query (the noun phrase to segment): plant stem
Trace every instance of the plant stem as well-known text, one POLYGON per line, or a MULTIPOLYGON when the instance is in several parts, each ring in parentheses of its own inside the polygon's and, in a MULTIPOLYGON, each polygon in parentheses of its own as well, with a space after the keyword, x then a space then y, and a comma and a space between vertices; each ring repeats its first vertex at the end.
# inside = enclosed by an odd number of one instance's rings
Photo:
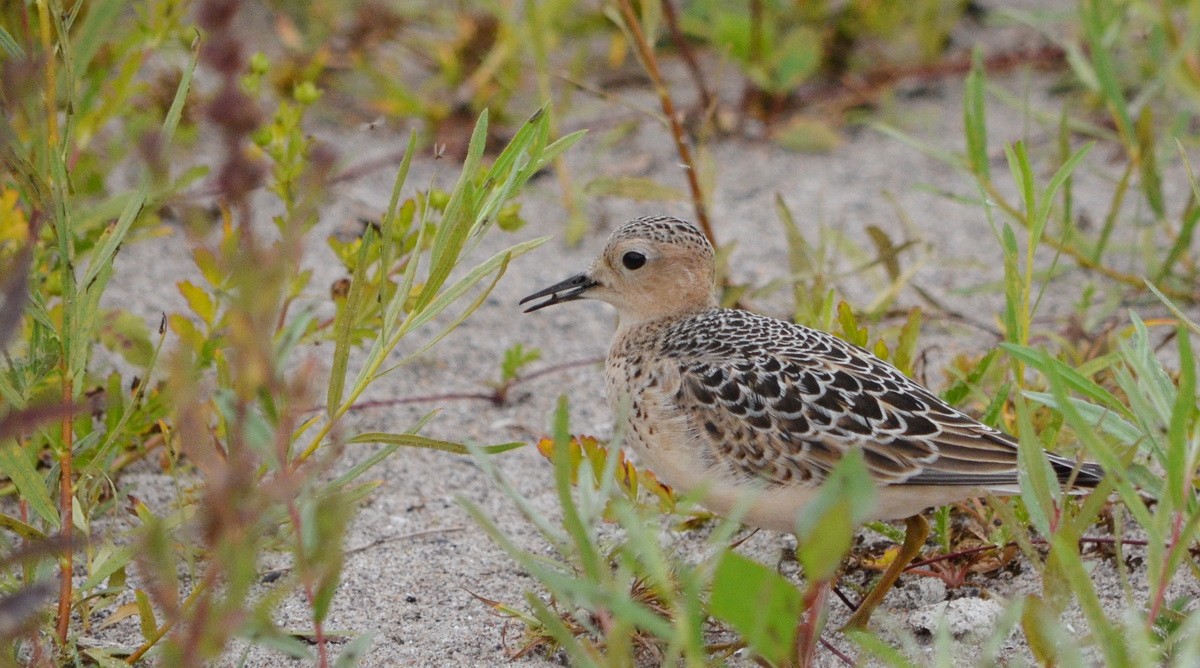
POLYGON ((796 666, 812 666, 822 627, 822 621, 826 612, 828 597, 832 584, 829 580, 821 580, 811 584, 805 594, 804 599, 804 610, 801 621, 797 629, 796 648, 796 666))
POLYGON ((318 664, 320 668, 328 668, 329 662, 327 644, 323 626, 323 620, 318 616, 315 603, 316 599, 311 580, 304 576, 304 562, 306 558, 302 537, 303 533, 301 517, 293 499, 288 504, 289 516, 292 522, 296 537, 296 547, 297 569, 300 573, 303 581, 304 593, 309 607, 313 612, 314 637, 318 653, 318 664))
POLYGON ((642 61, 644 67, 653 84, 670 127, 680 159, 684 168, 699 227, 714 246, 716 242, 705 206, 703 193, 696 172, 694 160, 671 96, 662 75, 652 48, 643 32, 640 21, 634 11, 630 0, 618 0, 617 4, 642 61))
MULTIPOLYGON (((1147 631, 1152 634, 1153 628, 1158 618, 1165 600, 1166 590, 1170 583, 1168 578, 1162 578, 1158 583, 1147 615, 1146 622, 1147 631)), ((1171 540, 1163 558, 1162 570, 1164 574, 1169 573, 1169 567, 1174 551, 1180 547, 1180 538, 1182 531, 1184 517, 1182 513, 1176 511, 1172 528, 1171 540)))
MULTIPOLYGON (((541 14, 543 3, 536 3, 531 0, 526 0, 524 15, 528 22, 530 43, 534 54, 536 69, 535 77, 539 95, 546 102, 552 101, 551 78, 549 74, 548 50, 546 42, 547 30, 541 14)), ((568 243, 577 242, 586 231, 586 220, 576 197, 576 191, 570 171, 563 156, 559 154, 553 161, 555 174, 562 192, 562 202, 568 216, 567 231, 568 243)), ((559 136, 557 118, 553 109, 548 109, 550 136, 559 136)))
MULTIPOLYGON (((60 513, 61 535, 68 546, 73 544, 73 473, 72 469, 73 441, 73 413, 63 418, 61 451, 59 455, 60 473, 60 513)), ((70 621, 73 592, 73 548, 68 547, 63 553, 60 563, 60 583, 57 616, 56 634, 60 648, 66 645, 70 621)), ((72 384, 67 366, 67 354, 64 350, 64 358, 62 364, 62 400, 66 404, 72 400, 72 384)))
POLYGON ((678 14, 671 0, 660 0, 666 24, 671 35, 672 41, 676 46, 687 67, 697 89, 702 109, 707 116, 715 111, 716 99, 708 87, 694 52, 682 31, 679 25, 678 14))

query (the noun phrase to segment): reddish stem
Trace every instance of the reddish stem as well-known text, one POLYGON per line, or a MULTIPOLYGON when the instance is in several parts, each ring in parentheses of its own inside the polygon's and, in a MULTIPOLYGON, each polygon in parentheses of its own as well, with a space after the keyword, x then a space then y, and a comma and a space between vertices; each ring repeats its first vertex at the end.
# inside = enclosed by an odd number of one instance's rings
POLYGON ((804 600, 804 610, 802 619, 797 630, 796 649, 797 666, 812 666, 822 627, 821 622, 827 607, 828 595, 831 588, 831 582, 827 580, 822 580, 812 584, 805 593, 804 600))
MULTIPOLYGON (((60 514, 61 534, 66 544, 73 545, 73 472, 72 468, 73 442, 73 413, 62 419, 62 450, 59 455, 60 471, 60 514)), ((60 583, 57 616, 56 634, 60 648, 66 646, 70 621, 73 592, 73 549, 65 549, 60 564, 60 583)), ((72 383, 66 367, 66 354, 64 350, 64 360, 62 364, 62 401, 68 404, 72 398, 72 383)))
POLYGON ((699 183, 694 160, 668 88, 660 71, 652 47, 642 29, 641 24, 633 8, 630 0, 618 0, 617 4, 639 54, 642 62, 659 98, 664 114, 669 125, 684 169, 697 219, 697 223, 706 236, 715 246, 716 242, 707 213, 702 190, 699 183))
MULTIPOLYGON (((1160 613, 1165 600, 1166 590, 1169 583, 1168 579, 1164 578, 1159 582, 1147 616, 1147 628, 1152 629, 1160 613)), ((1174 554, 1174 550, 1180 546, 1180 537, 1182 532, 1183 520, 1182 512, 1175 511, 1172 529, 1172 537, 1167 550, 1163 557, 1163 574, 1167 572, 1167 567, 1174 554)))
POLYGON ((303 573, 304 555, 301 536, 302 532, 301 519, 294 501, 289 501, 288 510, 296 533, 297 547, 296 556, 301 578, 304 582, 304 590, 306 599, 310 608, 313 612, 314 636, 318 653, 318 665, 322 668, 328 668, 329 664, 326 638, 323 629, 323 621, 316 615, 315 604, 315 594, 313 590, 312 583, 303 573))

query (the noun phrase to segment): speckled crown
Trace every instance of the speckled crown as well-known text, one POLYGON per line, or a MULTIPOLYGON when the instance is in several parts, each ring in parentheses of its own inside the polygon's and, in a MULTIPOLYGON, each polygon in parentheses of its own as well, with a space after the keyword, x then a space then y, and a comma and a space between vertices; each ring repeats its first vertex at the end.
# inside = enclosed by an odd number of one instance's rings
POLYGON ((613 233, 608 243, 612 244, 623 239, 639 238, 697 249, 711 259, 715 254, 712 245, 702 232, 693 223, 670 216, 647 216, 634 219, 624 224, 613 233))

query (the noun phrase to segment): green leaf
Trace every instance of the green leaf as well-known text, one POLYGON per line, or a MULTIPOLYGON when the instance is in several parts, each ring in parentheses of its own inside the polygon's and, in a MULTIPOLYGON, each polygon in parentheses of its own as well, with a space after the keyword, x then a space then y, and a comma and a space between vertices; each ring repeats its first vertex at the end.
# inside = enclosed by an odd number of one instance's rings
POLYGON ((135 597, 140 623, 140 630, 143 638, 148 640, 153 638, 157 633, 158 627, 148 595, 141 588, 135 591, 135 597))
POLYGON ((798 557, 809 580, 825 580, 833 577, 850 547, 855 530, 869 515, 875 503, 875 485, 867 468, 862 450, 855 448, 850 450, 833 469, 821 486, 815 498, 802 512, 797 523, 798 557))
POLYGON ((1036 239, 1041 239, 1046 224, 1049 218, 1050 209, 1053 203, 1054 198, 1058 191, 1070 178, 1082 160, 1094 148, 1095 142, 1089 142, 1074 153, 1063 163, 1052 177, 1044 191, 1032 221, 1031 236, 1036 239))
POLYGON ((771 134, 771 139, 780 146, 789 150, 806 153, 826 153, 838 147, 842 142, 842 136, 833 124, 824 119, 815 117, 797 116, 788 121, 783 127, 771 134))
MULTIPOLYGON (((1073 406, 1074 410, 1078 411, 1083 419, 1093 426, 1117 438, 1126 445, 1133 445, 1145 438, 1145 434, 1134 425, 1106 407, 1090 403, 1082 399, 1072 397, 1068 399, 1073 406)), ((1023 391, 1023 396, 1050 408, 1061 412, 1061 408, 1056 397, 1052 394, 1043 392, 1023 391)))
POLYGON ((843 301, 838 303, 837 310, 839 324, 842 329, 843 337, 847 342, 860 347, 865 347, 868 343, 868 331, 866 327, 860 327, 852 308, 849 303, 843 301))
POLYGON ((16 59, 20 59, 24 58, 24 51, 3 26, 0 26, 0 49, 7 53, 9 57, 16 59))
POLYGON ((773 50, 772 69, 769 92, 786 93, 797 87, 816 72, 822 61, 822 39, 813 29, 806 26, 798 26, 785 34, 773 50))
POLYGON ((545 243, 550 237, 540 237, 511 247, 494 255, 474 268, 445 291, 438 295, 437 299, 430 302, 423 309, 412 314, 410 321, 406 321, 403 330, 409 331, 425 323, 437 315, 460 297, 469 289, 493 271, 503 271, 511 259, 519 256, 545 243))
POLYGON ((1176 332, 1179 355, 1179 376, 1176 400, 1171 412, 1166 439, 1166 460, 1163 465, 1167 476, 1167 491, 1174 500, 1175 508, 1180 511, 1188 507, 1188 501, 1194 496, 1195 462, 1195 453, 1189 454, 1189 442, 1194 443, 1195 415, 1197 408, 1195 360, 1189 334, 1185 328, 1179 327, 1176 332))
POLYGON ((1056 513, 1056 502, 1060 489, 1056 482, 1052 483, 1054 476, 1041 444, 1033 427, 1028 405, 1018 398, 1015 402, 1020 437, 1018 449, 1018 458, 1021 464, 1018 475, 1022 498, 1029 513, 1031 522, 1041 535, 1048 536, 1052 534, 1051 519, 1056 513))
POLYGON ((14 533, 18 536, 29 541, 42 540, 46 538, 45 533, 19 519, 0 512, 0 528, 6 529, 14 533))
MULTIPOLYGON (((391 445, 417 447, 436 450, 458 454, 470 454, 472 450, 462 444, 430 438, 413 434, 401 434, 378 432, 367 432, 349 439, 348 443, 381 443, 391 445)), ((525 446, 523 442, 510 442, 501 444, 480 447, 477 449, 487 454, 497 454, 525 446)))
POLYGON ((776 665, 784 664, 793 649, 801 606, 801 593, 785 578, 766 566, 731 551, 725 551, 715 569, 710 607, 711 614, 732 626, 746 641, 753 650, 769 662, 776 665))
POLYGON ((664 185, 648 178, 632 177, 598 177, 585 185, 583 190, 584 194, 593 197, 617 197, 631 199, 637 201, 680 201, 685 199, 686 195, 679 189, 664 185))
POLYGON ((920 307, 914 307, 910 310, 906 320, 900 331, 895 350, 891 360, 894 366, 909 376, 913 376, 913 368, 916 358, 917 344, 923 317, 920 307))
POLYGON ((98 333, 101 343, 108 349, 119 354, 131 364, 139 368, 147 368, 154 358, 155 347, 150 338, 149 329, 142 318, 127 311, 118 309, 104 314, 101 327, 98 333))
POLYGON ((102 668, 128 668, 129 664, 124 661, 114 657, 107 652, 101 649, 89 649, 82 652, 89 658, 96 662, 96 664, 102 668))
POLYGON ((331 419, 338 413, 343 397, 349 357, 352 341, 353 325, 363 305, 364 285, 366 278, 366 272, 368 251, 373 244, 375 235, 373 229, 368 227, 361 240, 348 294, 344 302, 337 308, 334 327, 335 347, 327 392, 327 413, 331 419))
POLYGON ((1015 358, 1046 375, 1054 373, 1071 389, 1101 404, 1110 410, 1128 415, 1128 410, 1118 399, 1105 389, 1076 371, 1061 361, 1051 356, 1043 350, 1038 350, 1025 346, 1004 342, 999 345, 1015 358))
POLYGON ((973 54, 971 70, 966 80, 963 105, 964 127, 967 144, 967 161, 970 171, 983 180, 990 180, 990 165, 987 153, 986 107, 984 95, 985 83, 982 53, 977 49, 973 54))
POLYGON ((70 47, 73 65, 77 72, 85 72, 93 58, 113 37, 113 25, 120 19, 125 3, 120 0, 99 0, 88 4, 85 18, 73 33, 75 37, 70 47))
POLYGON ((351 668, 358 666, 373 644, 374 638, 374 634, 369 632, 357 635, 354 639, 347 642, 339 653, 333 664, 334 668, 351 668))
POLYGON ((111 575, 128 565, 134 559, 133 546, 127 545, 118 547, 105 546, 91 564, 91 571, 86 581, 80 586, 80 590, 88 590, 98 586, 111 575))
POLYGON ((0 443, 0 473, 12 480, 21 498, 27 502, 34 512, 55 529, 59 528, 60 522, 56 508, 48 490, 46 480, 36 469, 24 451, 15 440, 0 443))
POLYGON ((103 269, 111 269, 113 258, 132 225, 140 214, 148 196, 149 188, 148 183, 143 183, 136 192, 128 201, 115 224, 101 236, 102 240, 89 262, 84 276, 79 285, 90 291, 93 283, 103 269))
POLYGON ((1110 30, 1116 22, 1112 15, 1116 13, 1116 6, 1100 0, 1084 0, 1080 5, 1080 15, 1087 38, 1092 69, 1094 71, 1101 95, 1114 119, 1123 144, 1127 147, 1134 146, 1136 137, 1121 83, 1113 59, 1110 30))
POLYGON ((1053 536, 1051 540, 1051 556, 1057 558, 1059 570, 1065 577, 1091 628, 1092 636, 1103 652, 1105 658, 1102 665, 1117 666, 1134 665, 1126 648, 1124 636, 1109 621, 1097 593, 1090 574, 1085 569, 1078 551, 1076 538, 1063 532, 1053 536))
POLYGON ((197 62, 199 51, 197 39, 197 46, 182 73, 181 78, 171 105, 164 119, 163 128, 163 134, 164 144, 169 143, 172 139, 180 121, 197 62))

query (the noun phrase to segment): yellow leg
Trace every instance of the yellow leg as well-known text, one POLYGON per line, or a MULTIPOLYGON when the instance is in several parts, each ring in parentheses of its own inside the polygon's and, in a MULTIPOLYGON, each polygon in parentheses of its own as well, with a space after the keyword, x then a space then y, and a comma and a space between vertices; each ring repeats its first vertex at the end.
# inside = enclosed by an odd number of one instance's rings
POLYGON ((906 519, 906 531, 905 538, 899 553, 891 563, 878 582, 862 602, 843 629, 865 628, 874 610, 878 607, 903 571, 908 566, 921 550, 930 532, 928 522, 920 515, 915 515, 906 519))

